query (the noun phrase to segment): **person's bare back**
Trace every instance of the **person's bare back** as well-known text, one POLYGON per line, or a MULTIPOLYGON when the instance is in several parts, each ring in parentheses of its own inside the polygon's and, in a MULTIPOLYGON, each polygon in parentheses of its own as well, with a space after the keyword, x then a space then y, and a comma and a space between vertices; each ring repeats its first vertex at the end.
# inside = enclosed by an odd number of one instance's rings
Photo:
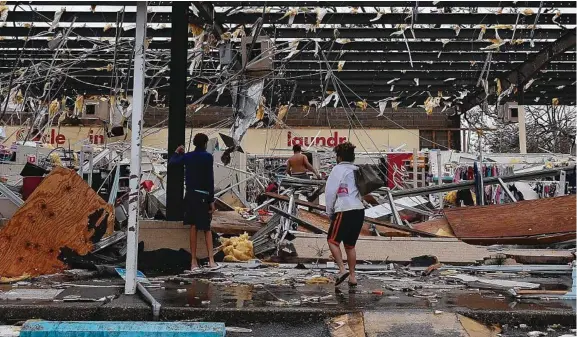
POLYGON ((287 166, 286 170, 287 174, 292 176, 297 175, 303 175, 310 171, 319 177, 319 175, 312 166, 309 162, 307 157, 301 153, 301 149, 299 145, 293 146, 294 155, 290 157, 287 161, 287 166))
POLYGON ((291 175, 298 174, 306 173, 308 170, 306 164, 307 162, 308 164, 308 158, 304 155, 301 153, 296 153, 288 159, 288 163, 287 165, 291 175))

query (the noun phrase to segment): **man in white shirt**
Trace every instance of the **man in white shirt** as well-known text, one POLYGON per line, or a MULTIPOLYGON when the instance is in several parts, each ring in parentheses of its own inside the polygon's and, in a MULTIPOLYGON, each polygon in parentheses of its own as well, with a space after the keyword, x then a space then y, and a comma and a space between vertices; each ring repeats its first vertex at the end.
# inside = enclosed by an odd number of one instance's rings
POLYGON ((337 157, 337 164, 332 170, 327 180, 325 191, 326 211, 331 220, 331 225, 329 229, 327 241, 328 245, 333 257, 339 268, 339 273, 335 281, 335 286, 340 285, 348 276, 348 280, 349 287, 355 287, 357 283, 355 272, 356 260, 356 255, 355 246, 364 222, 364 206, 355 181, 355 171, 359 168, 353 164, 355 157, 354 151, 355 146, 349 142, 337 145, 334 150, 337 157), (347 272, 344 266, 342 254, 340 247, 340 242, 343 242, 347 257, 349 271, 347 272))

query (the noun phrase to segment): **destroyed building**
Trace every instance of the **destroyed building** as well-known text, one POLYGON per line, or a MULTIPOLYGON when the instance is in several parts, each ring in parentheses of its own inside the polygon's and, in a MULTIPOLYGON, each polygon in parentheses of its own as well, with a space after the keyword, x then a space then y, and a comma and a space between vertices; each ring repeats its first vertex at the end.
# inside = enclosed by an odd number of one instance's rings
MULTIPOLYGON (((488 333, 509 332, 498 316, 483 316, 488 308, 528 310, 537 306, 561 313, 550 323, 575 328, 562 313, 575 312, 576 165, 575 150, 575 2, 491 1, 473 5, 459 2, 357 2, 349 4, 303 1, 293 5, 281 2, 105 2, 94 4, 63 1, 18 3, 10 1, 0 3, 0 86, 2 155, 0 159, 0 284, 0 298, 7 300, 88 301, 105 306, 119 299, 126 278, 126 294, 141 293, 153 309, 143 319, 185 320, 198 317, 192 309, 220 310, 234 302, 239 311, 251 306, 274 307, 338 308, 347 316, 329 317, 330 332, 363 319, 349 313, 375 304, 426 307, 435 318, 448 310, 467 332, 480 316, 488 333), (356 145, 355 164, 371 167, 381 180, 379 187, 362 197, 366 215, 357 245, 360 291, 344 298, 330 287, 336 268, 326 242, 330 224, 325 201, 326 178, 337 163, 333 148, 346 141, 356 145), (207 151, 213 154, 216 210, 211 220, 215 251, 206 251, 202 235, 197 238, 201 263, 211 254, 224 267, 190 274, 190 226, 183 226, 184 173, 182 167, 166 165, 179 145, 192 152, 192 138, 200 131, 210 136, 207 151), (322 179, 287 176, 287 161, 298 144, 322 179), (454 308, 472 309, 467 318, 454 308)), ((0 307, 0 322, 24 315, 24 309, 0 307)), ((52 321, 62 319, 53 312, 38 316, 52 321)))

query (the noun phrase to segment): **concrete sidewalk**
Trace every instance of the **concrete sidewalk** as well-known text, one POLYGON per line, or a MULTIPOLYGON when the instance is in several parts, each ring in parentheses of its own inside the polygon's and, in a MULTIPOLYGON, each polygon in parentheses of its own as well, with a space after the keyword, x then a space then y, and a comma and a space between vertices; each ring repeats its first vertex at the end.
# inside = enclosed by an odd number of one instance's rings
MULTIPOLYGON (((184 277, 150 277, 149 291, 161 305, 160 319, 165 321, 194 320, 224 322, 229 326, 252 324, 266 325, 272 322, 286 324, 299 323, 316 324, 328 318, 351 312, 372 312, 392 315, 401 312, 432 314, 436 311, 461 314, 478 320, 484 323, 514 326, 521 324, 545 328, 553 323, 575 328, 575 304, 571 301, 545 301, 541 300, 521 301, 506 295, 506 291, 474 289, 460 283, 433 276, 423 277, 409 270, 391 270, 359 276, 359 287, 351 293, 345 284, 335 293, 334 283, 324 283, 322 271, 277 268, 251 269, 227 266, 217 273, 184 277)), ((100 279, 88 274, 80 279, 70 279, 59 275, 0 287, 0 323, 9 324, 30 319, 63 320, 153 320, 152 311, 149 305, 138 296, 123 296, 123 281, 118 277, 100 279)), ((518 280, 536 282, 547 288, 565 286, 557 284, 562 279, 533 276, 518 280)))

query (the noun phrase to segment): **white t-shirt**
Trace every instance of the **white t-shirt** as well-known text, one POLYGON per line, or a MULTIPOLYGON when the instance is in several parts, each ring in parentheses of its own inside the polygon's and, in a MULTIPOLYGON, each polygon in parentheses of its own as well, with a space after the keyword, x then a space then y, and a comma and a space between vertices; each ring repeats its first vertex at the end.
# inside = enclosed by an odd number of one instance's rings
POLYGON ((350 162, 341 162, 333 168, 326 182, 325 193, 326 211, 330 218, 334 213, 365 208, 355 182, 354 171, 359 168, 350 162))

